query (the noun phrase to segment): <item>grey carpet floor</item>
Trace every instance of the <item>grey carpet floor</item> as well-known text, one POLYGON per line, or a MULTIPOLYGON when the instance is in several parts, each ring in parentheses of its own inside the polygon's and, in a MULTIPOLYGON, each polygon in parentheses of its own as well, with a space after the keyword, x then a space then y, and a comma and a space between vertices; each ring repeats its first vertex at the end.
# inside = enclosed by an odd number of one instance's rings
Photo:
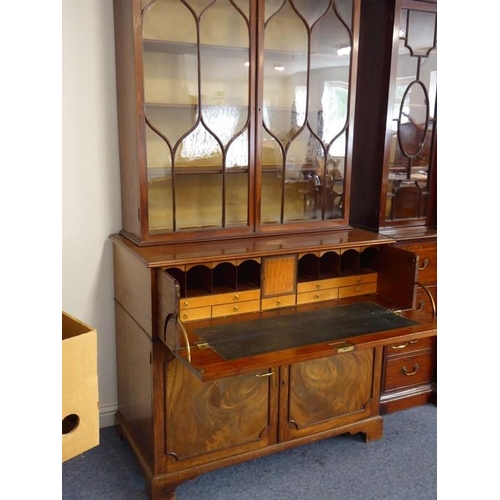
MULTIPOLYGON (((361 435, 344 435, 309 444, 290 450, 204 474, 179 486, 177 490, 177 500, 412 500, 431 500, 437 498, 437 408, 432 405, 425 405, 384 416, 384 434, 381 440, 365 443, 361 435)), ((62 464, 62 500, 148 500, 140 469, 126 441, 121 440, 113 427, 101 429, 100 445, 62 464)))

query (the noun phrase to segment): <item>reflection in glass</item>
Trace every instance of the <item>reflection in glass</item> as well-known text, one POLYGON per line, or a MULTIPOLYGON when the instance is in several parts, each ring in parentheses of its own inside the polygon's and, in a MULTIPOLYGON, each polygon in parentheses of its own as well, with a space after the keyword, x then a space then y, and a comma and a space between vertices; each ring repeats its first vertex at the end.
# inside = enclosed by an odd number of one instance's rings
POLYGON ((269 0, 266 4, 264 43, 263 124, 263 159, 261 217, 264 223, 283 223, 343 218, 344 172, 347 140, 348 98, 351 57, 339 51, 352 45, 349 28, 351 20, 343 17, 351 15, 352 7, 350 0, 309 2, 302 0, 280 2, 269 0), (277 163, 273 172, 265 168, 264 154, 269 154, 270 142, 281 163, 277 163), (269 199, 272 191, 276 193, 274 199, 269 199))

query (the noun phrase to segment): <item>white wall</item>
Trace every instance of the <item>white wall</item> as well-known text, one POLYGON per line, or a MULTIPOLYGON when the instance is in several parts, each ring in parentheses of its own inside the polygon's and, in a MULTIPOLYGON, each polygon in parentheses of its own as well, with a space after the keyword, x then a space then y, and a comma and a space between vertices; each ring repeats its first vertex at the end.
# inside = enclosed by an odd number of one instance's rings
POLYGON ((120 189, 116 105, 113 16, 112 0, 62 0, 62 79, 63 83, 62 106, 62 309, 96 328, 98 333, 98 368, 101 427, 113 425, 117 402, 113 288, 112 250, 109 235, 121 229, 120 189))

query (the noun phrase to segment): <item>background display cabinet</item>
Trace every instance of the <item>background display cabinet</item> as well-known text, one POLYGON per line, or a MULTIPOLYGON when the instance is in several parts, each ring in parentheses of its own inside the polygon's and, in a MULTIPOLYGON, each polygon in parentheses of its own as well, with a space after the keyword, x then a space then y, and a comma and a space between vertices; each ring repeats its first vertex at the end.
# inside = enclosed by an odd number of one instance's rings
POLYGON ((400 228, 437 227, 436 204, 437 88, 437 2, 406 0, 364 0, 362 5, 356 116, 350 217, 353 224, 381 231, 394 230, 400 228))
MULTIPOLYGON (((417 257, 420 277, 417 283, 414 307, 437 313, 437 33, 437 1, 393 0, 362 0, 361 11, 358 71, 352 176, 350 221, 352 225, 374 230, 394 238, 398 247, 414 252, 417 257)), ((395 411, 420 402, 428 402, 436 389, 436 342, 427 343, 389 346, 384 353, 385 365, 381 412, 395 411), (425 362, 415 360, 414 356, 424 356, 425 362)))
POLYGON ((359 0, 278 1, 222 0, 213 1, 147 0, 115 0, 117 78, 123 226, 122 234, 142 245, 184 240, 195 240, 258 234, 312 231, 322 229, 348 227, 352 133, 357 60, 355 47, 358 38, 359 0))

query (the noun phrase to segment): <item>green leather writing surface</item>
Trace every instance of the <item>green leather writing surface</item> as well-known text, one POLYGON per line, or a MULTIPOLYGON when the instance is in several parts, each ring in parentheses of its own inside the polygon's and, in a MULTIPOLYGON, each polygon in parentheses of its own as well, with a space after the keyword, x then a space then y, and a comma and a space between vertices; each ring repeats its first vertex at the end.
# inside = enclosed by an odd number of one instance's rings
POLYGON ((196 333, 225 359, 229 360, 313 344, 344 339, 349 337, 409 326, 416 323, 371 302, 358 303, 305 312, 295 312, 270 318, 265 318, 224 324, 197 329, 196 333))

